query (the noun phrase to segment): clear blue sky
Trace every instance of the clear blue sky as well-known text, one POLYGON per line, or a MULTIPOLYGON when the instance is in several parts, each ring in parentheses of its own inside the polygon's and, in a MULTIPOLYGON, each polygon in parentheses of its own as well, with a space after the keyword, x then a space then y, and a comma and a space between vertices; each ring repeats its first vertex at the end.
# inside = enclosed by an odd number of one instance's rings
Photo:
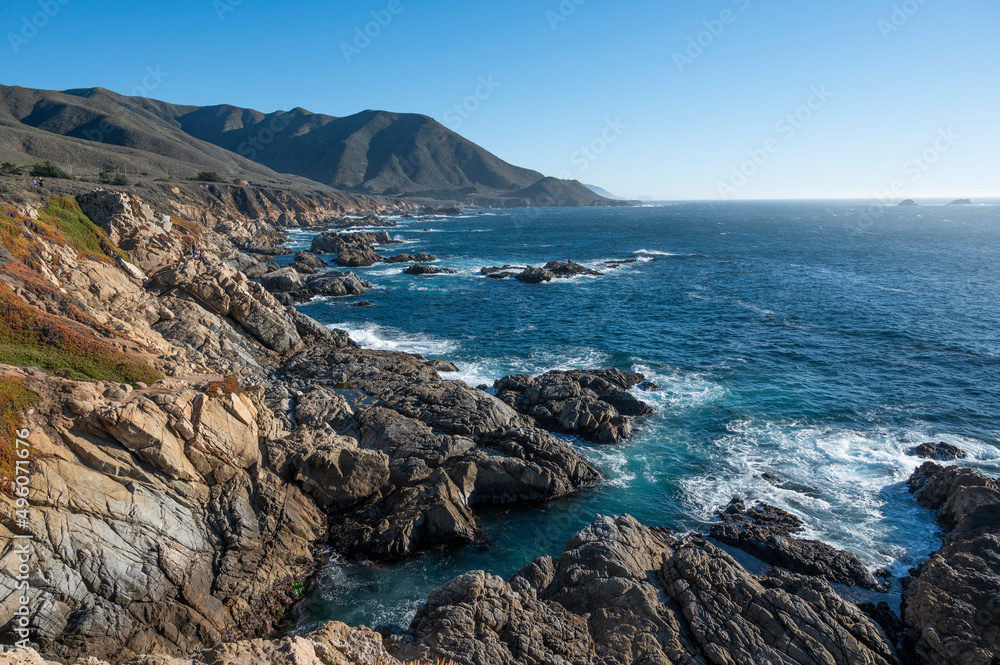
POLYGON ((906 197, 1000 196, 1000 1, 992 0, 843 0, 819 3, 796 0, 713 0, 709 1, 509 0, 502 2, 371 0, 348 2, 264 2, 260 0, 174 0, 166 3, 111 0, 5 0, 0 11, 0 83, 50 89, 101 86, 127 94, 146 84, 146 96, 198 105, 228 103, 267 111, 297 107, 340 116, 371 108, 428 114, 512 163, 602 186, 619 195, 675 199, 720 198, 720 181, 732 187, 730 198, 872 197, 897 181, 906 197), (373 19, 372 11, 393 17, 365 47, 346 57, 342 47, 373 19), (47 2, 59 10, 28 40, 11 45, 11 34, 26 36, 24 21, 47 2), (699 35, 704 48, 688 61, 676 60, 699 35), (477 93, 485 99, 469 101, 465 119, 452 109, 477 93), (797 109, 807 121, 777 124, 797 109), (478 80, 491 77, 499 85, 489 92, 478 80), (147 67, 165 74, 158 83, 147 74, 147 67), (823 86, 832 98, 809 97, 823 86), (934 164, 909 161, 922 153, 934 164), (763 165, 746 164, 753 151, 763 165), (744 183, 733 167, 752 174, 744 183), (814 110, 799 109, 810 100, 814 110))

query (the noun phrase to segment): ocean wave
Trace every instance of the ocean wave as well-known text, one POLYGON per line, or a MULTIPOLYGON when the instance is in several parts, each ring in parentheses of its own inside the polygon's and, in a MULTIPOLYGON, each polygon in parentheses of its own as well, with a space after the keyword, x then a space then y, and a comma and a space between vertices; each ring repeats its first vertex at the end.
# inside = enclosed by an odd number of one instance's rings
POLYGON ((703 453, 711 456, 711 471, 680 480, 688 510, 704 522, 712 521, 717 510, 735 496, 765 501, 801 517, 809 527, 800 537, 813 537, 854 553, 871 566, 887 566, 900 575, 937 548, 938 527, 932 513, 915 504, 904 483, 924 460, 905 454, 913 445, 930 440, 950 442, 970 452, 982 464, 1000 468, 997 450, 972 439, 920 430, 895 431, 884 428, 861 430, 811 426, 794 422, 776 423, 737 418, 728 425, 730 433, 717 439, 703 453))
POLYGON ((327 328, 345 330, 356 343, 367 349, 396 351, 419 354, 429 358, 440 358, 453 352, 459 346, 457 342, 423 333, 409 333, 396 328, 385 326, 372 322, 330 323, 327 328))
POLYGON ((665 256, 669 257, 674 256, 686 256, 682 254, 653 250, 640 249, 633 252, 633 254, 637 255, 646 256, 665 256))

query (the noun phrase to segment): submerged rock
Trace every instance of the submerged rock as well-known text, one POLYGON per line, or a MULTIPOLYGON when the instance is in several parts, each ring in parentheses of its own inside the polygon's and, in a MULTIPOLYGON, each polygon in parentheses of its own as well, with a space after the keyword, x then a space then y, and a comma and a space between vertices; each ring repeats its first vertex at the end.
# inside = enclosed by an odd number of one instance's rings
POLYGON ((403 270, 403 274, 422 276, 426 275, 445 274, 455 274, 458 272, 452 269, 416 264, 409 267, 403 270))
POLYGON ((415 255, 409 254, 402 254, 383 258, 383 262, 388 264, 403 263, 425 263, 437 261, 437 258, 432 255, 425 253, 420 253, 415 255))

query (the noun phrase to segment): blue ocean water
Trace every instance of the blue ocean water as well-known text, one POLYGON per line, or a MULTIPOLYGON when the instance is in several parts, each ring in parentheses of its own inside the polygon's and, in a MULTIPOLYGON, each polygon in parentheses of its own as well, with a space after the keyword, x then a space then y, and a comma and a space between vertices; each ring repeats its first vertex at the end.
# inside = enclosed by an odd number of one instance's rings
MULTIPOLYGON (((608 481, 591 491, 552 503, 484 512, 484 542, 464 547, 435 549, 405 561, 373 566, 350 565, 331 554, 293 628, 302 633, 331 618, 354 624, 406 624, 431 590, 464 571, 482 569, 506 577, 537 556, 559 553, 570 536, 600 514, 630 513, 645 523, 683 531, 703 528, 734 495, 765 500, 803 517, 811 536, 856 553, 869 565, 902 574, 941 544, 932 513, 917 506, 903 484, 920 460, 905 455, 906 448, 925 441, 949 441, 970 453, 966 464, 997 475, 1000 468, 1000 204, 885 208, 873 217, 865 202, 673 203, 633 208, 488 211, 428 221, 401 219, 392 233, 407 244, 384 248, 385 253, 430 252, 459 274, 411 278, 398 265, 356 270, 377 287, 363 298, 375 307, 352 307, 360 298, 317 300, 301 309, 325 324, 348 330, 363 346, 414 352, 455 362, 462 370, 454 377, 478 386, 513 372, 540 373, 553 368, 617 367, 642 371, 661 389, 638 395, 656 407, 656 414, 639 422, 633 440, 613 447, 569 441, 604 472, 608 481), (571 259, 607 272, 604 277, 586 277, 535 286, 480 277, 480 267, 571 259), (633 259, 637 262, 610 269, 599 266, 608 259, 633 259)), ((308 249, 310 235, 303 232, 289 246, 308 249)))

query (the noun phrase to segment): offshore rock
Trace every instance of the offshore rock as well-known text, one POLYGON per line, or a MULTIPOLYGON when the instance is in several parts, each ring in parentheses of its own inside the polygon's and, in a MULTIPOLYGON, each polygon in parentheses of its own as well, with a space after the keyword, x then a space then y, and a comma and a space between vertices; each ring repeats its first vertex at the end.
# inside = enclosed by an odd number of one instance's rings
POLYGON ((653 409, 627 391, 645 380, 643 375, 614 369, 592 370, 552 371, 538 377, 523 375, 509 375, 494 383, 498 398, 513 408, 531 418, 544 427, 571 434, 577 434, 591 441, 608 444, 627 440, 632 434, 631 417, 651 414, 653 409))

